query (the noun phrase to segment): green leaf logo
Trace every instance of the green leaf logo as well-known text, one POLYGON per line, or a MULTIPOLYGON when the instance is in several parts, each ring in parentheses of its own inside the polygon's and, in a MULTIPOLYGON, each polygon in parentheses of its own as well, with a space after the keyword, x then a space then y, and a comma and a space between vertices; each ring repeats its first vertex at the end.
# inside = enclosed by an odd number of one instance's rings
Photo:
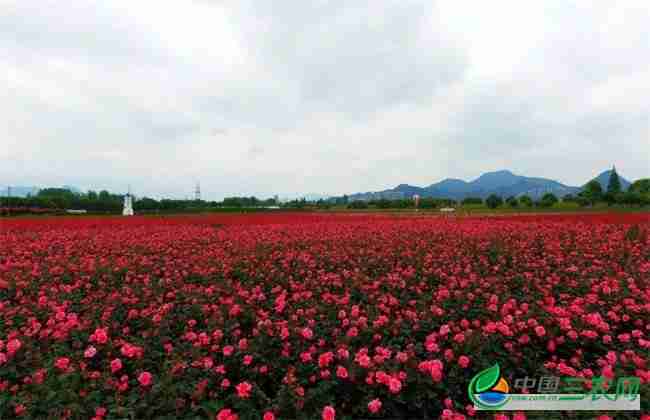
POLYGON ((496 385, 500 378, 500 368, 498 363, 491 367, 478 373, 474 378, 474 388, 473 390, 477 393, 481 393, 486 391, 490 389, 496 385))
POLYGON ((503 406, 509 401, 509 397, 506 392, 508 388, 507 382, 502 379, 499 365, 497 363, 491 367, 480 372, 472 378, 468 386, 468 395, 470 399, 476 406, 489 410, 495 410, 503 406), (496 387, 498 388, 494 391, 491 390, 496 387))

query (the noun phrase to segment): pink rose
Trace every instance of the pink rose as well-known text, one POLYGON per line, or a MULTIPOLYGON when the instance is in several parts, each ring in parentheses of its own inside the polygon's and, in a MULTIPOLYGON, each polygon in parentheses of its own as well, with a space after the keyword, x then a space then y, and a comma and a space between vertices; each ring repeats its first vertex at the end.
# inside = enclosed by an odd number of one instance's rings
POLYGON ((395 394, 399 393, 402 387, 401 381, 398 379, 394 377, 390 377, 388 385, 389 387, 389 391, 394 394, 395 394))
POLYGON ((138 382, 139 382, 141 386, 146 387, 150 386, 152 382, 153 377, 151 373, 150 373, 146 371, 141 373, 138 377, 138 382))
POLYGON ((470 362, 470 358, 464 355, 462 356, 460 356, 458 360, 459 365, 463 368, 467 368, 469 366, 470 362))
POLYGON ((368 403, 368 408, 371 413, 377 413, 381 409, 382 405, 381 401, 378 399, 374 399, 368 403))
POLYGON ((310 328, 306 327, 302 329, 301 333, 302 337, 308 340, 313 338, 313 332, 310 328))
POLYGON ((60 357, 62 358, 57 358, 54 365, 58 369, 62 371, 67 371, 70 366, 70 359, 65 357, 60 357))
POLYGON ((322 415, 322 420, 335 420, 336 411, 335 411, 334 407, 328 405, 323 408, 322 415))
POLYGON ((115 359, 110 362, 111 371, 113 374, 117 372, 122 369, 122 363, 120 359, 115 359))
POLYGON ((20 340, 16 339, 13 339, 8 341, 6 346, 8 355, 12 355, 15 353, 21 348, 22 344, 20 340))
POLYGON ((87 358, 92 358, 96 355, 97 351, 95 347, 94 346, 90 346, 85 350, 84 355, 84 357, 87 358))
POLYGON ((232 410, 228 409, 224 409, 220 410, 216 417, 216 420, 238 420, 238 417, 232 410))
POLYGON ((107 328, 97 328, 94 333, 90 336, 90 340, 91 342, 95 342, 99 344, 105 344, 108 340, 108 335, 107 328))
POLYGON ((252 388, 251 384, 247 382, 242 382, 236 386, 236 390, 239 397, 243 399, 246 399, 250 397, 250 392, 252 388))

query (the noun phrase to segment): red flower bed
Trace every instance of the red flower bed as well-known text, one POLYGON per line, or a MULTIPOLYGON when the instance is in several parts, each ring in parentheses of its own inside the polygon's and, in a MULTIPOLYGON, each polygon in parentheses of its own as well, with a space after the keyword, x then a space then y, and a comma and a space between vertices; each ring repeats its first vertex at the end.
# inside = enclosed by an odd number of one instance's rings
POLYGON ((476 416, 467 398, 467 385, 474 374, 498 361, 506 372, 525 375, 591 376, 638 376, 642 382, 642 408, 648 410, 650 375, 650 223, 645 215, 534 216, 519 218, 462 218, 316 214, 306 213, 170 217, 25 219, 0 221, 0 418, 27 416, 37 418, 246 418, 441 417, 451 419, 476 416))

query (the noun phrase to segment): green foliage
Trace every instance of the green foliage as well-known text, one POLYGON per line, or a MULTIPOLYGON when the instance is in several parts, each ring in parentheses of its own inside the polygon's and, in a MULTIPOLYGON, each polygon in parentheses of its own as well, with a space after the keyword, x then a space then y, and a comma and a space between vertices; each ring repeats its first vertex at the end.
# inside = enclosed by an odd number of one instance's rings
POLYGON ((617 203, 622 203, 624 199, 624 193, 620 192, 615 193, 611 192, 606 192, 603 196, 603 201, 605 201, 610 206, 617 203))
POLYGON ((540 207, 551 207, 555 205, 558 201, 558 199, 554 194, 550 193, 546 193, 541 199, 539 203, 540 207))
POLYGON ((620 193, 615 196, 615 204, 623 205, 638 206, 642 206, 650 204, 650 194, 646 193, 641 193, 637 191, 639 190, 633 191, 631 189, 623 193, 620 193))
POLYGON ((463 205, 478 205, 483 204, 483 200, 479 197, 468 197, 464 199, 463 199, 461 203, 463 205))
POLYGON ((568 194, 562 197, 562 201, 567 203, 576 202, 577 202, 577 197, 576 197, 571 194, 568 194))
POLYGON ((621 192, 621 185, 620 180, 615 168, 613 168, 611 172, 609 180, 607 189, 607 193, 613 195, 617 194, 621 192))
POLYGON ((521 204, 527 207, 532 207, 533 205, 533 201, 531 197, 527 195, 522 195, 519 199, 520 204, 521 204))
POLYGON ((506 199, 506 204, 514 208, 514 207, 518 207, 519 203, 519 201, 515 196, 511 196, 506 199))
POLYGON ((375 202, 376 207, 382 209, 386 209, 391 207, 391 203, 390 200, 384 199, 382 199, 375 202))
POLYGON ((415 206, 413 200, 406 199, 398 200, 381 199, 379 200, 369 202, 369 205, 381 209, 388 209, 393 208, 398 209, 411 208, 415 206))
POLYGON ((578 198, 579 204, 584 205, 592 205, 602 200, 603 198, 603 193, 602 188, 600 184, 597 180, 592 180, 586 184, 583 190, 579 193, 578 198))
POLYGON ((584 189, 584 192, 590 195, 594 196, 598 196, 602 195, 602 188, 600 183, 596 180, 592 180, 588 182, 584 189))
MULTIPOLYGON (((120 213, 122 209, 124 196, 120 194, 113 194, 105 190, 98 192, 92 190, 85 193, 74 193, 67 189, 57 188, 48 188, 40 191, 36 196, 20 197, 13 197, 3 200, 3 205, 20 208, 41 209, 55 209, 59 210, 72 209, 81 209, 96 213, 120 213)), ((134 209, 136 213, 145 212, 190 212, 212 210, 219 208, 250 208, 265 207, 277 205, 275 199, 262 200, 255 197, 234 197, 226 198, 222 202, 208 201, 163 199, 159 201, 148 197, 134 198, 134 209)), ((298 207, 290 204, 286 207, 298 207)), ((302 199, 301 204, 306 203, 302 199)), ((323 202, 323 206, 327 203, 323 202)))
POLYGON ((498 207, 502 205, 503 203, 503 199, 499 196, 495 194, 491 194, 485 201, 486 205, 490 208, 493 209, 498 207))
MULTIPOLYGON (((405 209, 414 208, 414 201, 411 199, 398 199, 392 200, 386 198, 367 202, 358 200, 350 203, 345 207, 352 209, 365 209, 369 208, 384 209, 405 209)), ((419 208, 424 209, 434 209, 440 207, 454 206, 456 204, 455 200, 427 197, 420 199, 419 208)))
POLYGON ((642 194, 650 194, 650 178, 646 178, 644 179, 640 179, 634 182, 630 187, 628 191, 634 192, 642 194))
POLYGON ((239 207, 237 208, 246 207, 275 206, 276 204, 275 199, 269 198, 271 199, 263 200, 259 199, 254 196, 249 197, 228 197, 223 199, 221 206, 226 207, 239 207))
POLYGON ((347 205, 347 208, 352 209, 368 209, 368 203, 364 201, 359 201, 361 200, 357 201, 353 201, 347 205))
POLYGON ((428 197, 422 199, 420 203, 420 208, 428 208, 430 209, 442 207, 448 207, 456 205, 455 201, 450 199, 436 198, 428 197))

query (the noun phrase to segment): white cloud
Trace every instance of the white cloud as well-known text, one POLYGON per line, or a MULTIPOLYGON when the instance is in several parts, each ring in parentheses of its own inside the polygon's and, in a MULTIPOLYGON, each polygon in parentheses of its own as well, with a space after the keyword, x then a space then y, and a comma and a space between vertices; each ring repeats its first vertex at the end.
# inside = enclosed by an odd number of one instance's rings
POLYGON ((227 195, 313 192, 340 193, 386 188, 402 182, 426 185, 448 176, 472 178, 485 171, 506 168, 522 173, 578 184, 614 163, 623 175, 632 179, 650 175, 650 112, 647 101, 650 84, 650 7, 643 1, 570 3, 420 1, 330 2, 195 1, 167 2, 117 0, 112 2, 0 0, 0 113, 0 184, 64 184, 121 190, 131 183, 138 192, 187 196, 198 178, 206 197, 217 198, 227 195))

